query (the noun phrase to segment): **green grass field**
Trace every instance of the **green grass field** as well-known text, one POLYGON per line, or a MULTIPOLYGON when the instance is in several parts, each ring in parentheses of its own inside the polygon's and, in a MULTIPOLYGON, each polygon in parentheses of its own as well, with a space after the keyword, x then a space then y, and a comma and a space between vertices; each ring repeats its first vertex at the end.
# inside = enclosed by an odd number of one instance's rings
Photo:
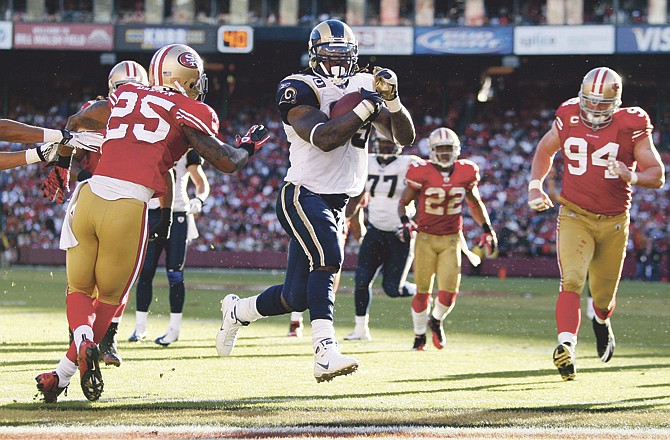
POLYGON ((0 271, 0 427, 108 425, 113 426, 200 426, 252 428, 322 426, 434 426, 463 428, 614 429, 659 429, 670 434, 670 286, 662 283, 622 282, 613 326, 618 341, 615 356, 607 365, 598 361, 590 322, 583 321, 577 353, 578 380, 563 383, 550 358, 556 342, 554 312, 558 280, 465 278, 456 308, 446 321, 447 347, 441 351, 411 352, 413 337, 409 299, 389 299, 376 287, 371 312, 372 342, 346 342, 341 338, 353 328, 353 274, 344 274, 336 303, 336 328, 343 352, 358 359, 361 366, 356 374, 318 385, 314 379, 309 330, 303 339, 287 338, 288 316, 261 320, 242 330, 232 357, 218 358, 213 342, 220 323, 219 300, 227 293, 249 296, 282 279, 281 272, 188 271, 185 316, 179 341, 164 349, 150 341, 163 333, 169 316, 167 282, 163 272, 157 273, 147 341, 139 344, 125 342, 134 325, 134 292, 120 328, 122 367, 104 367, 105 392, 99 402, 86 402, 75 376, 67 397, 61 396, 57 405, 46 405, 35 399, 35 374, 53 369, 67 348, 67 325, 64 310, 64 273, 62 268, 41 269, 13 268, 0 271))

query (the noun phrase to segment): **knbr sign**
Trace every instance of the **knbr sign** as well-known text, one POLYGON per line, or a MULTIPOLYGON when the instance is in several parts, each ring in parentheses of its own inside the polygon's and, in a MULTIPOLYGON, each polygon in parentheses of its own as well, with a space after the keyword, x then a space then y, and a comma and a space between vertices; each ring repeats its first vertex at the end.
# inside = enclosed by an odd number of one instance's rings
POLYGON ((64 24, 48 24, 42 23, 38 24, 14 23, 14 49, 47 49, 108 51, 113 49, 113 29, 112 25, 64 24))

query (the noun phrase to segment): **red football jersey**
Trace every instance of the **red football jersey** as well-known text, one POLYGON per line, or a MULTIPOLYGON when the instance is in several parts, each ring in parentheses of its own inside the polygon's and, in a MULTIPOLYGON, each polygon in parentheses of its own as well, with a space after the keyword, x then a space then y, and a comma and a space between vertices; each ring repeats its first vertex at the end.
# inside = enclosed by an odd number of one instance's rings
POLYGON ((406 175, 407 184, 419 192, 416 221, 419 231, 435 235, 446 235, 455 234, 462 230, 463 222, 462 213, 467 191, 473 189, 478 183, 480 179, 479 168, 475 163, 469 160, 457 160, 454 164, 451 174, 439 170, 429 161, 413 164, 409 168, 406 175))
POLYGON ((636 163, 633 157, 634 146, 636 142, 651 135, 653 127, 647 113, 639 107, 622 108, 615 112, 609 126, 595 131, 585 126, 580 119, 580 110, 578 97, 565 102, 557 109, 555 122, 558 130, 564 158, 564 172, 561 196, 584 209, 594 213, 611 216, 626 212, 631 207, 631 186, 620 178, 608 172, 608 161, 619 160, 634 170, 636 163))
POLYGON ((107 127, 105 140, 101 148, 102 156, 94 174, 111 177, 143 185, 155 191, 154 198, 163 195, 166 190, 164 176, 187 151, 188 145, 179 124, 183 124, 213 136, 218 135, 219 125, 218 117, 212 108, 201 102, 172 91, 160 90, 134 83, 127 83, 119 87, 108 99, 111 112, 107 127))

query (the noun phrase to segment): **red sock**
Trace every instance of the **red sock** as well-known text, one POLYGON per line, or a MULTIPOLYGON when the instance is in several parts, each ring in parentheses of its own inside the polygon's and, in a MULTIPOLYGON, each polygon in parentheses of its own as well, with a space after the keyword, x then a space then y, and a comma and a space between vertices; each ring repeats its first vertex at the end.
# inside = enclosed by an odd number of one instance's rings
POLYGON ((95 321, 93 324, 94 342, 97 343, 103 338, 119 306, 106 304, 96 301, 95 308, 95 312, 96 316, 95 321))
POLYGON ((438 301, 443 305, 448 308, 452 306, 455 302, 458 294, 446 291, 439 291, 438 294, 438 301))
POLYGON ((430 294, 426 293, 416 293, 412 301, 412 308, 415 312, 419 313, 424 311, 427 309, 430 302, 430 294))
POLYGON ((114 318, 121 318, 125 310, 127 303, 126 303, 118 306, 117 310, 114 316, 114 318))
POLYGON ((577 335, 579 330, 581 317, 580 301, 580 297, 577 293, 565 291, 561 291, 559 295, 556 306, 556 320, 558 333, 568 332, 577 335))
POLYGON ((83 293, 78 292, 74 292, 67 295, 66 300, 66 313, 69 325, 73 331, 79 327, 85 325, 92 327, 95 320, 95 313, 93 305, 93 299, 89 296, 83 293))
POLYGON ((596 316, 603 321, 611 317, 616 306, 616 299, 614 298, 611 303, 610 308, 609 310, 602 310, 594 306, 594 311, 596 316))

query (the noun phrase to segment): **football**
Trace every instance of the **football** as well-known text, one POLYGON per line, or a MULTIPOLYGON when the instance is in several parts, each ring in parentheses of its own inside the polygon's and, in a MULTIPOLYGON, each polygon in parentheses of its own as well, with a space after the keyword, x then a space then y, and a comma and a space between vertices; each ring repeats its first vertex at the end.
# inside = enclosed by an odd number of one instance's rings
POLYGON ((330 119, 336 118, 348 112, 349 112, 361 102, 361 97, 360 92, 357 91, 346 94, 332 105, 330 112, 330 119))

